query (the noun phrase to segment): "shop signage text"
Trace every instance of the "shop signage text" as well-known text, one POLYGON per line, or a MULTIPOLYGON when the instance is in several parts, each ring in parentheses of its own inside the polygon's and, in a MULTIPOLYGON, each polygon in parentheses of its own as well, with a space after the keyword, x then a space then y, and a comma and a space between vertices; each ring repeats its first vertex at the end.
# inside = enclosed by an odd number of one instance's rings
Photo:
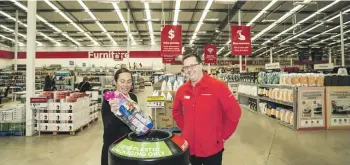
POLYGON ((104 52, 98 51, 89 51, 88 53, 88 57, 91 58, 103 59, 107 58, 108 59, 112 59, 117 61, 121 61, 122 60, 128 56, 128 53, 127 52, 113 51, 107 51, 109 52, 103 51, 104 52))

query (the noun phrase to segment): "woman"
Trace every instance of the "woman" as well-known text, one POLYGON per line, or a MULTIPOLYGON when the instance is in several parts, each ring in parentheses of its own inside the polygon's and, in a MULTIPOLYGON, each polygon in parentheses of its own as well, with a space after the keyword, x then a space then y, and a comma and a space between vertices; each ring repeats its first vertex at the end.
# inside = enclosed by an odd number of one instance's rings
POLYGON ((47 91, 51 91, 55 90, 56 87, 55 86, 54 74, 52 72, 51 74, 47 74, 45 78, 45 80, 44 89, 42 90, 47 91))
POLYGON ((90 83, 88 82, 89 78, 88 77, 84 77, 82 82, 79 83, 78 88, 80 92, 92 91, 90 90, 92 89, 90 83))
MULTIPOLYGON (((114 141, 123 136, 131 132, 130 128, 125 124, 111 112, 111 107, 117 107, 118 103, 116 101, 112 101, 108 102, 109 101, 104 100, 102 104, 102 118, 104 127, 103 144, 102 154, 101 161, 101 165, 108 165, 108 151, 109 147, 114 141)), ((137 102, 137 97, 133 93, 129 93, 132 87, 132 75, 131 73, 128 69, 122 68, 115 73, 114 78, 114 79, 116 83, 116 90, 122 93, 128 97, 136 102, 137 102)))

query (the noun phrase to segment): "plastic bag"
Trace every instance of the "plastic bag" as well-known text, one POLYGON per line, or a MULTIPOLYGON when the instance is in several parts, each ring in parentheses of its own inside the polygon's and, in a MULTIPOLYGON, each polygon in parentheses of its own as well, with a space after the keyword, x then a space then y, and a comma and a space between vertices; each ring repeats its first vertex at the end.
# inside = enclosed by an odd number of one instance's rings
POLYGON ((144 112, 140 109, 136 102, 126 97, 126 96, 119 92, 108 91, 104 94, 104 98, 108 101, 110 101, 116 99, 118 100, 118 105, 119 109, 111 109, 111 111, 133 131, 138 136, 146 135, 146 134, 152 130, 154 124, 150 117, 144 112))

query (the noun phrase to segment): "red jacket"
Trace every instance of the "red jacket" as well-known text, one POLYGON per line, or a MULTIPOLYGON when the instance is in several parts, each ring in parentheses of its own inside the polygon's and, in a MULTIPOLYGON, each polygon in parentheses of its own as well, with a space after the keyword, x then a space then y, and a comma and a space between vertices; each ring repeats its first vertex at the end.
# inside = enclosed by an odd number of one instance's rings
POLYGON ((173 110, 172 112, 175 120, 178 126, 182 131, 182 135, 188 142, 190 146, 190 154, 200 157, 207 157, 215 154, 222 150, 224 141, 230 137, 236 129, 241 115, 241 109, 234 96, 225 83, 211 77, 205 73, 204 74, 203 78, 193 87, 190 82, 183 84, 178 90, 175 97, 173 105, 173 110))

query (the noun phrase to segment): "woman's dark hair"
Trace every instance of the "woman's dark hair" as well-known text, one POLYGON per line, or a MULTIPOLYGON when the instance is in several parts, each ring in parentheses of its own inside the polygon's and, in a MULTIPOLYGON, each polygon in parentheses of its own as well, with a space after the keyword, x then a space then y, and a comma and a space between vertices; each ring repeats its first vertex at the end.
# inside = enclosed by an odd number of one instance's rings
POLYGON ((133 92, 134 90, 134 86, 133 82, 134 84, 133 79, 132 72, 129 70, 125 68, 120 68, 122 69, 117 70, 115 74, 114 75, 114 79, 116 84, 118 79, 119 79, 119 75, 122 73, 130 73, 132 82, 132 86, 130 92, 133 92))
POLYGON ((114 75, 114 79, 116 83, 119 78, 119 75, 122 73, 130 73, 132 79, 133 79, 131 71, 129 71, 129 70, 125 68, 120 68, 122 69, 117 70, 114 75))

